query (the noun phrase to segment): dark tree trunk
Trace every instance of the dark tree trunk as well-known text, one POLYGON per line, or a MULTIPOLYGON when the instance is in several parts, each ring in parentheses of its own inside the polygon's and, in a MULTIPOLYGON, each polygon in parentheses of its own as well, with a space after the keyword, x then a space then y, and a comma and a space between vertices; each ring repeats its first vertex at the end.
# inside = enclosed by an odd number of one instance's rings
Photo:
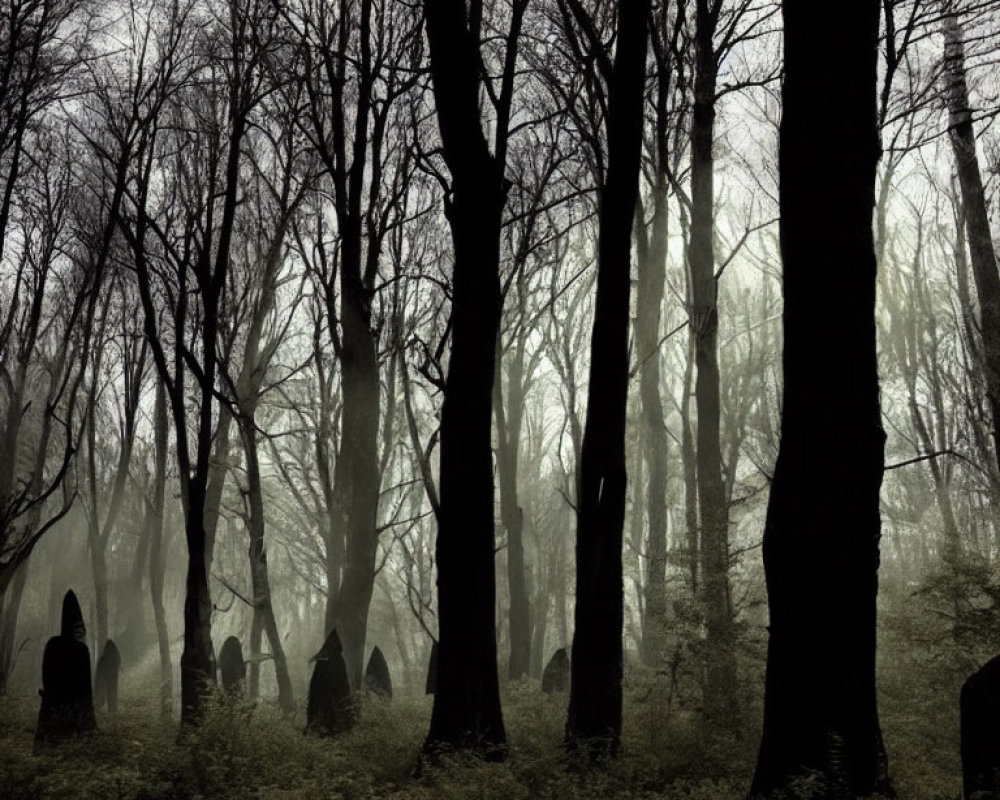
POLYGON ((154 410, 154 460, 153 491, 147 524, 150 543, 149 557, 150 589, 160 662, 160 714, 167 718, 172 712, 173 689, 172 668, 167 621, 163 600, 163 589, 165 573, 165 558, 163 550, 165 511, 165 494, 168 441, 168 420, 166 390, 161 377, 157 376, 154 410))
POLYGON ((228 475, 231 445, 230 434, 232 423, 232 414, 226 406, 220 406, 214 439, 215 443, 211 460, 205 508, 206 556, 206 572, 210 578, 219 521, 221 514, 222 498, 226 480, 228 475))
POLYGON ((608 75, 607 172, 599 197, 598 267, 587 408, 582 445, 577 521, 575 623, 571 662, 571 691, 566 729, 567 744, 593 759, 616 754, 620 746, 623 660, 623 598, 622 549, 626 491, 625 434, 629 363, 628 353, 631 235, 638 189, 643 118, 642 111, 646 58, 648 1, 620 2, 617 11, 617 40, 612 74, 608 75))
POLYGON ((371 292, 362 284, 360 270, 360 217, 355 231, 343 241, 342 342, 341 355, 343 398, 341 437, 335 472, 335 491, 346 511, 346 544, 343 575, 334 612, 335 624, 343 646, 345 660, 352 689, 360 689, 364 664, 367 618, 374 587, 377 537, 376 521, 380 483, 377 444, 379 417, 379 384, 376 345, 370 326, 371 292), (352 247, 348 247, 348 238, 354 240, 352 247))
MULTIPOLYGON (((216 665, 211 634, 211 620, 212 604, 207 580, 204 524, 205 492, 203 481, 192 481, 188 493, 188 506, 185 524, 185 534, 188 550, 188 566, 185 584, 184 623, 183 649, 181 659, 181 683, 182 723, 194 723, 200 720, 203 709, 203 702, 208 688, 216 683, 216 665)), ((200 443, 208 447, 208 441, 200 443)))
POLYGON ((728 507, 723 479, 720 434, 720 376, 718 360, 718 315, 714 252, 714 169, 713 148, 717 70, 714 42, 715 31, 722 0, 696 0, 696 68, 691 135, 691 199, 688 259, 691 276, 691 331, 694 341, 694 357, 696 370, 695 395, 697 414, 696 443, 696 466, 700 523, 700 554, 706 630, 705 663, 706 673, 705 714, 712 725, 732 716, 736 705, 736 668, 729 578, 728 507))
POLYGON ((691 386, 693 381, 694 359, 693 334, 688 344, 680 411, 681 435, 681 450, 684 484, 686 541, 687 559, 692 597, 698 598, 701 582, 698 506, 698 490, 694 436, 691 423, 691 386))
POLYGON ((974 129, 967 88, 962 30, 953 4, 949 4, 948 14, 945 20, 945 48, 946 92, 949 114, 949 134, 961 191, 967 239, 973 276, 979 303, 979 326, 982 342, 981 358, 989 405, 993 419, 994 454, 1000 466, 1000 279, 976 148, 974 129))
POLYGON ((444 159, 451 175, 451 195, 444 206, 452 232, 454 257, 450 355, 441 418, 440 473, 440 506, 436 556, 439 611, 439 654, 435 698, 425 751, 446 747, 469 749, 493 759, 505 755, 506 738, 499 696, 495 614, 496 588, 494 554, 493 480, 491 443, 492 392, 501 307, 499 279, 500 229, 506 194, 504 171, 507 127, 516 59, 516 46, 525 5, 522 0, 514 2, 496 124, 496 148, 492 154, 483 131, 479 105, 480 75, 479 30, 470 29, 464 0, 426 0, 425 15, 433 88, 444 159))
MULTIPOLYGON (((333 342, 340 362, 343 396, 340 437, 332 487, 331 528, 327 551, 328 581, 327 630, 337 629, 351 687, 360 690, 364 665, 368 613, 374 588, 380 470, 378 451, 380 396, 377 332, 372 329, 372 305, 382 229, 376 204, 384 155, 385 104, 374 106, 379 64, 387 56, 381 48, 374 55, 372 48, 383 44, 372 32, 373 2, 364 0, 357 7, 357 19, 338 26, 336 59, 326 62, 332 102, 331 146, 321 145, 321 154, 332 182, 340 237, 339 314, 336 304, 337 289, 331 284, 324 286, 330 329, 336 340, 336 320, 340 323, 340 342, 333 342), (350 66, 357 72, 348 79, 347 51, 359 54, 350 66), (356 80, 356 93, 345 94, 345 86, 356 80), (339 584, 336 580, 337 562, 342 568, 339 584), (343 553, 337 552, 340 541, 344 543, 343 553), (356 45, 350 41, 356 31, 356 45)), ((341 14, 355 13, 343 2, 341 14)))
POLYGON ((245 417, 241 429, 247 462, 248 499, 250 506, 248 517, 250 539, 249 552, 253 606, 253 625, 257 635, 251 637, 250 652, 255 659, 251 671, 250 696, 255 697, 259 688, 260 630, 266 634, 275 668, 279 706, 283 712, 290 713, 293 709, 293 692, 285 654, 277 626, 271 594, 265 543, 265 521, 263 501, 263 492, 257 446, 257 430, 252 411, 245 417))
POLYGON ((872 228, 878 143, 875 96, 879 9, 877 0, 844 4, 831 0, 807 5, 789 0, 783 4, 785 64, 779 158, 784 304, 784 391, 780 447, 771 490, 763 546, 770 614, 763 735, 750 795, 771 796, 808 770, 818 771, 826 783, 825 797, 855 797, 886 787, 886 762, 878 718, 875 688, 876 616, 880 536, 879 495, 884 463, 884 436, 880 418, 875 316, 876 264, 872 228))

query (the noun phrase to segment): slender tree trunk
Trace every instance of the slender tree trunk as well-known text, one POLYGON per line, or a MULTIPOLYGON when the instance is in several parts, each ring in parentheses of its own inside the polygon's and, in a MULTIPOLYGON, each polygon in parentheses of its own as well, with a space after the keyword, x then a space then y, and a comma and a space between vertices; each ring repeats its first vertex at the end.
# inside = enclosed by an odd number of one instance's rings
POLYGON ((642 104, 646 59, 648 1, 620 2, 617 12, 617 37, 614 62, 608 84, 607 173, 599 197, 598 268, 587 408, 583 437, 577 519, 575 620, 571 665, 571 690, 566 731, 567 743, 593 759, 617 754, 620 745, 623 660, 623 599, 622 550, 626 492, 625 435, 629 361, 628 344, 632 230, 638 188, 642 126, 642 104))
MULTIPOLYGON (((207 579, 205 519, 205 482, 192 480, 188 492, 188 507, 185 522, 185 536, 188 548, 188 564, 185 587, 183 652, 181 658, 182 723, 198 723, 204 708, 204 698, 209 687, 216 683, 216 661, 211 635, 212 603, 207 579)), ((202 442, 200 446, 207 447, 209 442, 202 442)))
MULTIPOLYGON (((252 410, 244 419, 241 429, 247 462, 248 497, 250 506, 248 516, 250 540, 249 552, 253 606, 253 627, 257 635, 251 637, 251 656, 256 659, 260 656, 260 630, 266 633, 274 665, 278 691, 278 704, 283 712, 290 713, 294 708, 293 691, 285 654, 277 626, 272 600, 265 543, 265 520, 255 421, 252 410)), ((254 660, 251 672, 251 697, 255 696, 259 685, 259 660, 254 660)))
POLYGON ((641 656, 646 666, 655 666, 666 654, 667 595, 666 590, 667 546, 667 482, 668 440, 661 395, 660 322, 666 272, 667 222, 667 186, 664 178, 660 176, 654 189, 654 209, 647 245, 639 250, 635 334, 640 370, 640 391, 643 431, 642 441, 645 460, 649 473, 647 488, 648 538, 646 549, 645 607, 641 656))
POLYGON ((221 405, 215 433, 206 500, 205 523, 206 545, 206 570, 210 579, 219 520, 221 515, 222 498, 226 480, 228 475, 231 445, 230 434, 232 423, 232 415, 227 407, 221 405))
POLYGON ((160 660, 160 712, 162 717, 169 717, 172 711, 173 690, 172 667, 167 621, 163 600, 163 589, 165 573, 165 559, 163 549, 163 542, 165 515, 165 494, 168 439, 168 421, 166 391, 162 379, 157 377, 154 411, 154 458, 153 495, 148 518, 150 591, 160 660))
POLYGON ((826 797, 855 797, 886 788, 886 762, 878 718, 875 688, 876 618, 880 535, 879 494, 884 465, 875 328, 876 263, 872 227, 879 148, 875 100, 879 7, 877 0, 845 4, 828 0, 807 5, 789 0, 783 3, 785 62, 779 156, 784 305, 784 391, 780 446, 769 502, 763 548, 770 617, 763 734, 751 796, 772 796, 808 770, 819 772, 826 785, 818 789, 826 797))
POLYGON ((946 92, 949 114, 949 134, 960 184, 971 266, 979 302, 980 330, 982 345, 981 359, 989 404, 993 419, 994 454, 1000 466, 1000 280, 976 148, 975 135, 967 88, 962 30, 953 3, 949 3, 945 24, 945 46, 946 92))
POLYGON ((517 489, 520 437, 523 414, 523 399, 522 395, 524 346, 523 335, 520 331, 509 366, 507 392, 503 391, 500 336, 498 342, 493 397, 493 405, 497 426, 497 471, 499 482, 501 519, 507 534, 507 573, 509 604, 509 650, 508 679, 515 680, 528 675, 531 650, 530 609, 526 584, 523 533, 523 510, 519 504, 517 489))
POLYGON ((690 416, 694 363, 694 337, 692 333, 688 345, 680 410, 681 424, 681 450, 684 485, 687 561, 689 569, 690 583, 693 598, 698 598, 701 587, 700 548, 700 536, 698 512, 698 489, 694 437, 690 416))
POLYGON ((696 68, 691 136, 691 232, 688 252, 692 299, 691 322, 696 370, 695 393, 697 413, 696 464, 701 532, 700 545, 706 630, 705 663, 706 671, 705 714, 711 726, 731 718, 737 706, 735 644, 729 576, 728 529, 728 507, 722 474, 720 384, 718 357, 718 315, 714 252, 714 169, 713 148, 717 67, 714 39, 720 1, 696 0, 696 68))

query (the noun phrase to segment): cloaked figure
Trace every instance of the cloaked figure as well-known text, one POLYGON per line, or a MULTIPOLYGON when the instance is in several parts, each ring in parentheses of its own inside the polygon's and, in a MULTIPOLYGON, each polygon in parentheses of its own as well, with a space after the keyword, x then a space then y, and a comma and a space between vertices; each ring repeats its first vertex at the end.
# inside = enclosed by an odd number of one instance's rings
POLYGON ((338 634, 334 628, 329 635, 320 651, 311 659, 315 664, 309 687, 306 733, 321 736, 334 736, 347 730, 352 726, 354 719, 349 681, 338 634))
POLYGON ((964 797, 968 800, 993 800, 1000 795, 1000 784, 997 779, 1000 774, 1000 657, 994 657, 967 679, 962 686, 960 697, 960 731, 964 797))
POLYGON ((435 639, 432 644, 425 687, 425 694, 435 694, 436 690, 438 666, 438 651, 439 645, 435 639))
POLYGON ((41 704, 36 732, 36 746, 63 741, 96 730, 93 699, 89 650, 84 640, 86 632, 81 609, 74 592, 70 589, 63 598, 60 635, 49 639, 43 652, 41 704))
POLYGON ((237 693, 241 691, 247 672, 240 641, 236 636, 229 636, 224 642, 219 655, 219 664, 223 689, 229 693, 237 693))
POLYGON ((113 640, 108 639, 96 666, 94 688, 94 702, 97 709, 105 705, 112 716, 117 715, 118 683, 121 666, 121 657, 118 649, 113 640))
POLYGON ((379 647, 375 646, 369 659, 365 673, 365 688, 370 692, 383 696, 388 699, 392 699, 392 684, 387 662, 379 647))
POLYGON ((560 648, 554 653, 543 672, 542 681, 542 691, 547 694, 564 693, 569 691, 570 664, 566 648, 560 648))

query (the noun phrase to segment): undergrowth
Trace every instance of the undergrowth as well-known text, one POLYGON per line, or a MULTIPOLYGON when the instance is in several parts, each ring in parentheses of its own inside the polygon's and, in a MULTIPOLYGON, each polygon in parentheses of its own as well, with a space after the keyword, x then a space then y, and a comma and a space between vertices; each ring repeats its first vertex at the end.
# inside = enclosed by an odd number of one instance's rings
MULTIPOLYGON (((179 741, 176 720, 160 721, 151 698, 127 697, 116 721, 99 716, 100 733, 35 755, 33 738, 37 701, 32 698, 8 698, 0 707, 0 800, 34 800, 44 798, 119 800, 273 800, 403 798, 418 800, 582 800, 586 799, 743 800, 752 772, 758 733, 753 727, 743 734, 706 734, 694 710, 667 709, 665 695, 653 679, 632 680, 626 689, 622 756, 603 769, 582 771, 569 764, 561 745, 567 697, 542 695, 536 680, 512 684, 504 694, 504 713, 510 747, 504 763, 486 763, 459 755, 416 770, 418 754, 428 727, 432 698, 363 699, 359 723, 351 732, 332 740, 303 736, 303 711, 286 718, 272 705, 219 700, 213 703, 202 724, 179 741)), ((910 795, 916 800, 945 800, 955 774, 934 779, 918 774, 902 782, 909 788, 924 784, 928 791, 910 795)), ((929 763, 917 750, 929 744, 914 735, 898 755, 915 764, 929 763)))

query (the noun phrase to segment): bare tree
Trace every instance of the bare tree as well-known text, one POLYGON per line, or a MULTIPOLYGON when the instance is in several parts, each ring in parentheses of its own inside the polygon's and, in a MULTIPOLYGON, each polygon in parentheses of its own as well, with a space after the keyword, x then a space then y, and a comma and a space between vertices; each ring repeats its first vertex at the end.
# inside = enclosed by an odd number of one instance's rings
POLYGON ((625 433, 629 363, 628 342, 632 228, 639 184, 649 2, 620 2, 615 10, 615 51, 613 60, 597 33, 594 18, 578 1, 568 0, 562 6, 570 37, 578 38, 573 48, 587 55, 595 84, 603 83, 602 104, 606 103, 607 166, 599 189, 597 278, 587 408, 581 450, 577 526, 576 564, 577 572, 570 701, 566 729, 567 744, 591 758, 617 754, 620 743, 622 701, 623 635, 622 541, 626 498, 625 433))

